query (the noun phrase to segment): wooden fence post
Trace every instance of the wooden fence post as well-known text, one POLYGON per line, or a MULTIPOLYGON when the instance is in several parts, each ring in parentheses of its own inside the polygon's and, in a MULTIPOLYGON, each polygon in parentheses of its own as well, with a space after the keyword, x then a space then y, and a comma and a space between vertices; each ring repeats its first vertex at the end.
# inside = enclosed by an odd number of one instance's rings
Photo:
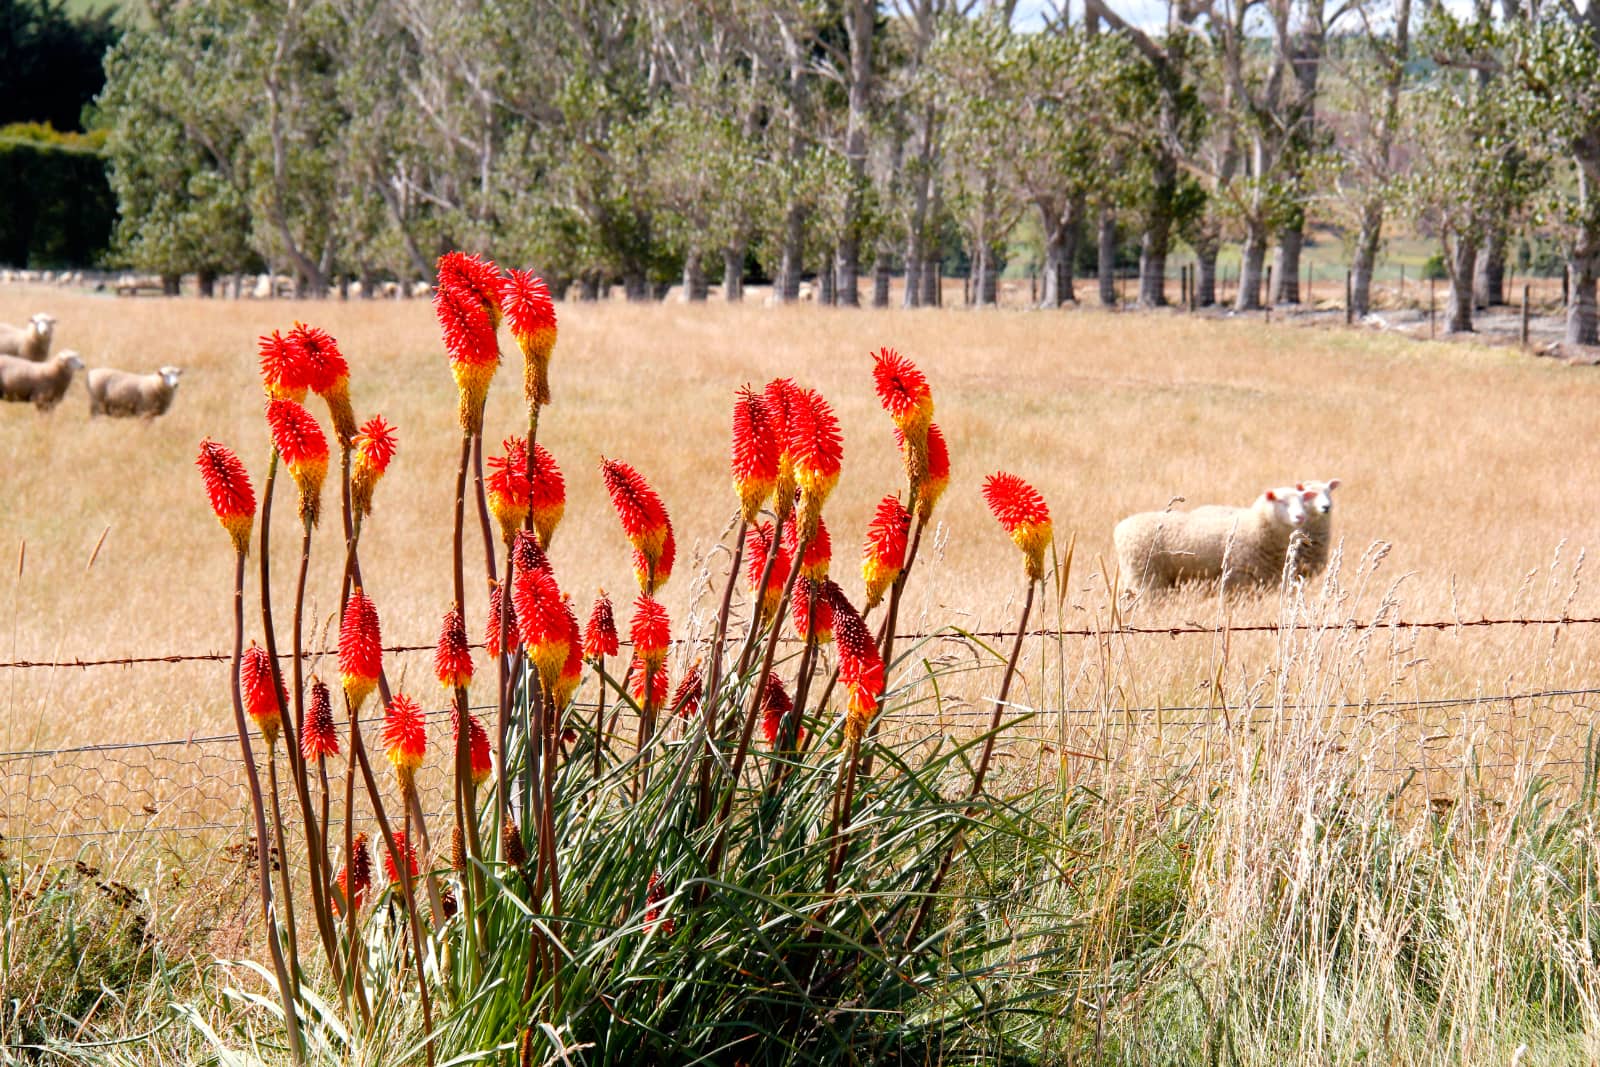
POLYGON ((1525 349, 1529 346, 1530 307, 1530 285, 1525 283, 1522 288, 1520 331, 1521 346, 1525 349))
POLYGON ((1429 336, 1430 340, 1435 339, 1435 321, 1436 305, 1435 301, 1436 279, 1430 276, 1429 281, 1429 303, 1428 310, 1429 336))
POLYGON ((1345 323, 1348 327, 1353 321, 1353 273, 1347 269, 1345 281, 1345 299, 1344 303, 1345 323))

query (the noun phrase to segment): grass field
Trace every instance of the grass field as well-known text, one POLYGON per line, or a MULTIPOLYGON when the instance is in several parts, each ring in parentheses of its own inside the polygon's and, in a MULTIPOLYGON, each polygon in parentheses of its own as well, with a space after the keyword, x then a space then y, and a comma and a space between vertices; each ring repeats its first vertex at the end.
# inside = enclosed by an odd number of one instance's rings
MULTIPOLYGON (((1014 710, 1072 708, 1003 734, 992 792, 1060 806, 1037 856, 979 855, 953 879, 974 918, 1033 938, 986 991, 1041 998, 1040 1018, 995 1024, 1039 1063, 1586 1063, 1600 1053, 1600 895, 1591 798, 1578 796, 1593 694, 1470 701, 1463 698, 1600 686, 1600 626, 1413 629, 1402 621, 1600 615, 1583 556, 1597 533, 1585 477, 1600 466, 1600 381, 1589 371, 1490 348, 1420 344, 1391 336, 1168 315, 920 312, 566 304, 541 439, 566 469, 569 505, 551 559, 582 613, 597 586, 630 600, 626 545, 599 483, 601 455, 630 460, 660 489, 678 529, 679 563, 663 597, 683 637, 707 630, 734 511, 725 458, 733 388, 784 373, 822 389, 845 428, 845 473, 828 509, 837 579, 857 599, 859 536, 874 502, 902 480, 887 422, 871 394, 868 351, 892 344, 927 371, 953 457, 953 480, 908 592, 908 627, 1010 628, 1023 584, 1020 562, 977 495, 984 474, 1006 468, 1034 482, 1053 509, 1059 558, 1075 538, 1074 560, 1042 622, 1092 634, 1027 641, 1014 710), (1158 603, 1113 599, 1109 531, 1120 516, 1171 501, 1244 503, 1267 486, 1335 475, 1343 558, 1310 588, 1228 603, 1194 590, 1158 603), (1282 635, 1235 630, 1276 621, 1308 626, 1282 635), (1120 627, 1203 629, 1174 637, 1120 627)), ((0 659, 68 659, 225 650, 230 636, 230 555, 191 466, 198 439, 212 435, 238 448, 260 484, 268 445, 257 402, 254 337, 302 318, 331 330, 350 359, 356 411, 390 418, 402 440, 363 543, 363 564, 390 643, 431 644, 451 595, 448 562, 455 451, 454 393, 428 304, 134 301, 16 288, 0 290, 0 322, 48 309, 88 365, 186 368, 174 410, 154 423, 90 420, 81 386, 52 414, 0 407, 0 533, 10 618, 0 659)), ((71 873, 73 841, 11 878, 25 893, 0 900, 11 963, 0 994, 42 1033, 129 1040, 117 1063, 211 1060, 211 1041, 170 1014, 184 1000, 234 1047, 263 1022, 220 991, 239 976, 207 966, 210 955, 260 955, 239 866, 175 862, 163 845, 139 845, 102 874, 71 873), (100 877, 133 883, 158 939, 125 929, 139 909, 105 910, 100 877), (69 1003, 68 990, 95 1019, 65 1029, 38 1005, 69 1003), (92 930, 85 954, 63 953, 60 930, 92 930)), ((222 666, 0 670, 3 750, 227 733, 231 721, 222 666)), ((936 736, 973 730, 998 677, 964 641, 935 640, 904 664, 894 729, 936 736)), ((31 817, 67 827, 58 796, 111 791, 117 771, 101 778, 6 780, 31 817)), ((331 522, 317 534, 309 597, 322 626, 333 617, 338 538, 331 522)), ((274 558, 277 603, 289 603, 294 543, 287 495, 280 494, 274 558)), ((490 396, 491 433, 518 428, 516 361, 490 396)), ((435 693, 428 656, 391 658, 395 684, 435 693)), ((180 778, 199 755, 179 746, 156 777, 180 778)), ((475 582, 468 629, 482 628, 483 595, 475 582)), ((354 1060, 392 1062, 381 1039, 354 1060)), ((469 575, 481 547, 469 521, 469 575)))

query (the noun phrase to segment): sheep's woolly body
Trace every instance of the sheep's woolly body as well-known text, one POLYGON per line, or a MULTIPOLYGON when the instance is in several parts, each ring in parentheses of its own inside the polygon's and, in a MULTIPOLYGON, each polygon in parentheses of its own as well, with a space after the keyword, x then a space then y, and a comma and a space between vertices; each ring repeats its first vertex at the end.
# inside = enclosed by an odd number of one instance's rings
POLYGON ((0 400, 33 403, 41 410, 49 410, 59 402, 70 386, 75 370, 82 370, 83 364, 74 351, 63 351, 40 364, 14 356, 0 355, 0 400))
POLYGON ((138 375, 108 368, 94 368, 87 373, 86 383, 89 394, 91 415, 158 417, 165 413, 171 405, 178 384, 179 368, 163 367, 157 374, 138 375))
POLYGON ((38 363, 43 362, 48 358, 55 319, 43 312, 33 315, 26 326, 18 327, 7 324, 0 324, 0 355, 7 355, 38 363))
POLYGON ((1148 592, 1169 588, 1182 582, 1223 579, 1224 591, 1277 583, 1281 577, 1291 535, 1304 516, 1299 495, 1274 492, 1260 496, 1249 508, 1209 505, 1186 511, 1144 512, 1126 518, 1115 527, 1114 540, 1124 581, 1134 588, 1148 592))

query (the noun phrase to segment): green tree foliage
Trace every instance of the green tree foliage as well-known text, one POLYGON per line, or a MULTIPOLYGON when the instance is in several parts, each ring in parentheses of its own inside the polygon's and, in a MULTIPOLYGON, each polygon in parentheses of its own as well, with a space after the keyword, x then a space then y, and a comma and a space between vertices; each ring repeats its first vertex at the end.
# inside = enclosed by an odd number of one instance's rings
POLYGON ((0 205, 0 263, 39 269, 81 265, 95 261, 108 244, 116 207, 96 137, 56 133, 50 126, 20 124, 0 128, 0 205))
POLYGON ((82 130, 81 113, 105 83, 101 59, 120 34, 109 7, 79 17, 70 14, 63 0, 0 0, 0 126, 26 122, 46 123, 59 130, 82 130))

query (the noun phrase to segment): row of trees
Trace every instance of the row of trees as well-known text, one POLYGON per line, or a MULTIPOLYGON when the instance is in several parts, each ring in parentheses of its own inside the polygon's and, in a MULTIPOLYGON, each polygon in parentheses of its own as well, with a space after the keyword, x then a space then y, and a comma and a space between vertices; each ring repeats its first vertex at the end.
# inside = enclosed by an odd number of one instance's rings
POLYGON ((1137 238, 1142 304, 1161 305, 1167 258, 1181 240, 1196 256, 1199 302, 1214 300, 1217 254, 1228 241, 1243 245, 1239 308, 1296 300, 1307 215, 1340 222, 1350 234, 1356 308, 1365 311, 1386 226, 1414 227, 1443 241, 1452 282, 1451 326, 1470 329, 1474 295, 1497 297, 1508 240, 1537 226, 1562 244, 1572 280, 1568 340, 1593 343, 1600 234, 1600 3, 1580 13, 1570 0, 1485 0, 1466 18, 1407 0, 1171 0, 1164 26, 1135 25, 1104 0, 1018 19, 1014 4, 955 0, 545 0, 466 6, 447 0, 258 0, 222 5, 152 0, 149 14, 109 53, 101 105, 120 216, 117 255, 151 271, 218 273, 265 261, 292 271, 314 293, 343 275, 425 277, 438 250, 462 245, 538 266, 557 283, 590 298, 615 280, 643 300, 677 277, 696 300, 719 275, 731 300, 751 266, 771 276, 779 299, 797 299, 803 274, 816 273, 819 300, 846 305, 889 302, 891 277, 903 274, 906 305, 934 302, 940 262, 956 248, 971 259, 976 301, 992 302, 1003 261, 1025 231, 1037 244, 1045 306, 1072 300, 1079 264, 1091 264, 1108 301, 1119 233, 1137 238), (1270 252, 1274 293, 1261 291, 1270 252))

